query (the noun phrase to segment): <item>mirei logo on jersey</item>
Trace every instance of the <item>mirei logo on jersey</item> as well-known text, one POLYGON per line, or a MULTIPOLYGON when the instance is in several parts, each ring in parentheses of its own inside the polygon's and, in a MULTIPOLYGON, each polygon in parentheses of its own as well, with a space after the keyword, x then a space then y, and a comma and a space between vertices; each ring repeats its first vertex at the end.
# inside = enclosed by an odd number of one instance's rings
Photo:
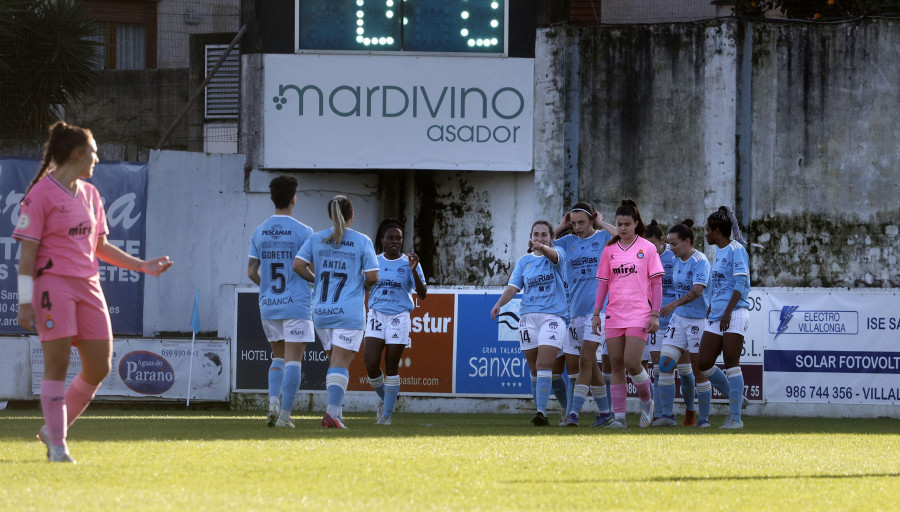
POLYGON ((68 235, 76 239, 83 239, 87 237, 91 234, 92 228, 88 222, 89 221, 85 221, 80 223, 76 226, 69 229, 68 235))
POLYGON ((624 263, 617 267, 612 269, 613 273, 614 274, 620 277, 625 277, 632 274, 636 274, 636 269, 634 264, 630 263, 624 263))

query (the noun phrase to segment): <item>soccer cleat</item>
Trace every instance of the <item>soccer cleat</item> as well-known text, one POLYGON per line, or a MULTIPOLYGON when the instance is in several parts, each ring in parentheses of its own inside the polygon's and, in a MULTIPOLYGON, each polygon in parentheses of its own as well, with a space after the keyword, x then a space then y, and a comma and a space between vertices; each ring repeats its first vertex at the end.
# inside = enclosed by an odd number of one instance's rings
POLYGON ((344 429, 348 429, 343 422, 341 418, 333 418, 330 414, 326 413, 322 420, 322 426, 326 428, 344 429))
POLYGON ((674 418, 674 416, 662 416, 653 421, 650 425, 652 427, 674 427, 677 423, 674 418))
POLYGON ((744 396, 742 396, 742 402, 741 409, 743 410, 747 408, 749 406, 750 402, 748 398, 744 396))
POLYGON ((385 425, 387 426, 392 424, 392 418, 388 416, 381 416, 377 422, 375 423, 378 425, 385 425))
POLYGON ((578 421, 579 417, 576 413, 572 412, 566 417, 565 422, 566 426, 571 427, 577 427, 578 425, 578 421))
POLYGON ((699 420, 696 426, 698 428, 711 428, 711 423, 707 420, 699 420))
POLYGON ((378 405, 377 409, 376 424, 380 424, 379 423, 384 415, 384 402, 385 401, 381 400, 378 405))
POLYGON ((719 429, 743 429, 743 425, 742 421, 729 418, 724 423, 719 429))
POLYGON ((49 433, 47 429, 46 425, 43 425, 39 431, 36 437, 46 446, 47 450, 47 454, 48 460, 50 455, 50 442, 49 433))
POLYGON ((617 421, 613 421, 611 422, 605 426, 605 428, 618 429, 623 429, 627 428, 627 427, 626 423, 617 421))
POLYGON ((696 426, 697 424, 695 415, 695 411, 691 410, 685 410, 684 426, 696 426))
POLYGON ((274 426, 278 428, 295 428, 295 426, 293 422, 289 419, 286 420, 281 418, 278 418, 274 426))
POLYGON ((538 427, 549 426, 549 421, 547 417, 541 411, 536 412, 531 421, 534 426, 538 427))
POLYGON ((70 455, 66 446, 54 446, 52 445, 48 447, 48 461, 51 462, 70 463, 75 464, 76 462, 70 455))
POLYGON ((270 401, 269 407, 267 415, 267 426, 274 427, 280 415, 280 405, 278 400, 273 400, 275 401, 270 401))
POLYGON ((641 415, 639 425, 640 428, 645 428, 649 426, 652 422, 653 415, 654 409, 654 404, 651 398, 651 400, 641 403, 641 415))
POLYGON ((604 413, 599 413, 597 417, 591 426, 594 427, 604 427, 608 426, 613 422, 615 418, 614 414, 610 412, 604 413))
POLYGON ((560 415, 560 421, 557 426, 568 426, 568 418, 565 412, 561 412, 560 415))

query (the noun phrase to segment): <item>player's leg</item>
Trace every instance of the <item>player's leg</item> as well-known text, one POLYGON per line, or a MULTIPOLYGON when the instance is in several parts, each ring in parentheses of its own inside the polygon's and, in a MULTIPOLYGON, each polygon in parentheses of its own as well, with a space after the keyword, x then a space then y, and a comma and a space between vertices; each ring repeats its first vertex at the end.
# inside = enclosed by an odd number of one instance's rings
POLYGON ((681 390, 685 407, 685 420, 684 424, 687 426, 692 426, 696 424, 695 413, 695 393, 696 385, 690 355, 686 350, 682 354, 678 362, 677 370, 681 381, 681 390))
POLYGON ((323 343, 323 347, 330 348, 331 352, 329 363, 329 368, 326 374, 326 387, 328 398, 326 414, 322 421, 323 426, 330 428, 346 428, 343 422, 342 411, 342 403, 349 381, 349 365, 358 351, 364 334, 363 330, 333 328, 335 329, 315 329, 323 343))
POLYGON ((654 406, 651 395, 650 376, 642 364, 643 355, 647 344, 646 340, 641 337, 641 329, 628 329, 625 341, 624 364, 638 393, 641 403, 641 415, 639 426, 643 428, 649 426, 652 420, 654 406))
MULTIPOLYGON (((612 329, 607 327, 606 332, 607 337, 606 342, 611 368, 611 376, 610 391, 614 420, 608 427, 615 428, 623 428, 627 425, 625 417, 627 392, 626 369, 626 342, 625 329, 612 329)), ((636 364, 640 365, 640 355, 636 364)), ((643 353, 643 346, 639 351, 643 353)))
POLYGON ((596 357, 596 351, 599 345, 596 341, 585 339, 582 342, 579 358, 579 365, 578 376, 573 391, 573 400, 570 409, 570 413, 567 422, 572 426, 577 426, 580 413, 585 402, 589 391, 593 372, 592 368, 597 366, 596 357))
POLYGON ((731 322, 728 330, 723 336, 723 356, 729 388, 729 401, 730 419, 724 423, 723 428, 743 428, 741 417, 744 399, 744 381, 740 365, 740 359, 744 342, 744 336, 749 325, 749 312, 745 309, 738 309, 733 312, 731 322))
POLYGON ((382 354, 385 346, 385 336, 384 331, 385 323, 379 312, 370 309, 367 314, 367 318, 364 343, 364 358, 367 374, 368 381, 379 398, 379 403, 377 417, 377 421, 381 418, 383 411, 385 395, 384 382, 384 375, 381 369, 382 354))
POLYGON ((551 388, 552 392, 560 406, 564 411, 568 408, 567 385, 563 375, 565 368, 565 352, 561 349, 557 354, 551 368, 551 388))
POLYGON ((611 392, 612 374, 612 365, 609 356, 607 343, 602 343, 600 365, 603 379, 606 388, 608 400, 608 405, 609 409, 612 409, 612 396, 611 392))
POLYGON ((267 426, 274 426, 280 411, 280 392, 283 382, 284 369, 285 363, 284 358, 285 344, 280 327, 276 331, 272 325, 276 323, 281 324, 281 320, 263 320, 264 329, 269 340, 272 358, 267 377, 269 401, 269 410, 267 416, 267 426))
POLYGON ((675 389, 675 373, 677 362, 682 357, 682 350, 673 343, 669 343, 665 340, 660 355, 660 360, 658 365, 659 377, 659 391, 658 398, 659 402, 655 404, 654 408, 659 410, 657 413, 658 419, 653 421, 652 426, 663 426, 670 427, 676 424, 673 413, 675 389))
POLYGON ((405 344, 387 344, 385 347, 385 375, 384 380, 385 384, 384 409, 379 423, 389 425, 392 421, 392 416, 399 394, 401 380, 399 374, 399 364, 406 346, 405 344))
POLYGON ((70 358, 72 342, 71 337, 42 341, 41 346, 44 359, 44 371, 40 393, 41 405, 45 423, 37 436, 46 444, 48 460, 53 460, 53 456, 62 453, 68 454, 66 442, 68 421, 67 420, 67 409, 65 401, 65 380, 70 358))

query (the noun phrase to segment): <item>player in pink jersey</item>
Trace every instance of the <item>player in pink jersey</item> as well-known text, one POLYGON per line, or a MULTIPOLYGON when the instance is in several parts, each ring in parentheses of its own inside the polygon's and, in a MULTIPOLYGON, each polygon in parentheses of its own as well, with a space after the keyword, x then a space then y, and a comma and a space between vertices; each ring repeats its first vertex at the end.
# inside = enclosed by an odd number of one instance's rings
POLYGON ((640 428, 648 427, 652 421, 653 411, 649 376, 641 362, 648 334, 656 332, 659 327, 659 313, 662 297, 662 278, 664 271, 656 247, 642 236, 645 229, 636 204, 630 200, 624 200, 616 211, 616 223, 618 235, 609 242, 601 257, 597 272, 599 281, 592 322, 593 331, 599 335, 602 322, 599 315, 608 293, 609 301, 606 309, 605 326, 606 342, 612 366, 611 384, 610 388, 615 419, 608 427, 625 428, 626 394, 626 369, 630 375, 641 399, 641 409, 640 428))
POLYGON ((13 237, 21 242, 18 283, 18 325, 29 330, 36 329, 41 339, 45 367, 41 390, 41 401, 45 422, 37 437, 47 445, 48 461, 74 463, 66 444, 67 429, 85 409, 110 370, 112 349, 112 331, 107 307, 100 285, 97 259, 128 269, 158 275, 173 265, 166 256, 145 261, 131 256, 108 242, 106 238, 108 231, 103 204, 96 188, 81 179, 91 177, 97 161, 97 147, 90 131, 58 121, 52 125, 41 167, 29 186, 22 203, 19 219, 13 237), (72 344, 77 347, 82 363, 82 370, 65 390, 65 380, 72 344), (31 302, 34 296, 40 301, 36 308, 31 302))

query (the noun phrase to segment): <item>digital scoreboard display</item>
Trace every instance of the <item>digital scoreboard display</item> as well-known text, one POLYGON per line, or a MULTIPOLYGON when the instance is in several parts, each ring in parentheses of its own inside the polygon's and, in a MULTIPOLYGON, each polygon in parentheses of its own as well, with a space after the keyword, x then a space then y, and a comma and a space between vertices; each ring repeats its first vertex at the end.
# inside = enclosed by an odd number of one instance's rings
POLYGON ((506 0, 298 0, 297 11, 298 50, 371 51, 444 52, 505 54, 506 0))

